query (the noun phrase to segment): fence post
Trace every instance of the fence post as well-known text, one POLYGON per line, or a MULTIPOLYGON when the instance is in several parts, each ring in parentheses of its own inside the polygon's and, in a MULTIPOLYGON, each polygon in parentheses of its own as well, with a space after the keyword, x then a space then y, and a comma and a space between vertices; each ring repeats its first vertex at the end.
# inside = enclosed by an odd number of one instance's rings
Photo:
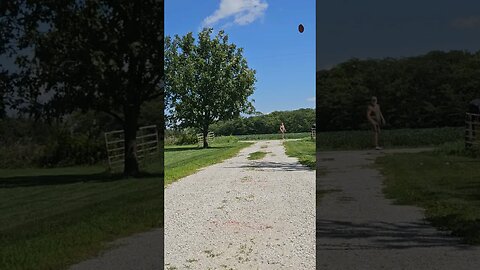
POLYGON ((105 142, 106 148, 107 158, 109 171, 113 170, 112 169, 111 167, 110 156, 109 150, 108 143, 107 133, 104 133, 105 142))

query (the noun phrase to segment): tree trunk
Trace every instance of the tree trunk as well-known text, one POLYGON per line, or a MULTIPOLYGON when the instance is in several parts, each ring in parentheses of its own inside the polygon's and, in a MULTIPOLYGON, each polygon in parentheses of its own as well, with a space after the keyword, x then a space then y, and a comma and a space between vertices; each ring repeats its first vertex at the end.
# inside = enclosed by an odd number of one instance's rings
POLYGON ((130 107, 126 107, 124 110, 125 117, 124 130, 124 144, 125 148, 124 171, 124 176, 138 176, 139 172, 139 168, 137 154, 137 145, 136 140, 138 124, 138 119, 139 111, 135 108, 130 107))
POLYGON ((203 148, 207 148, 209 147, 208 144, 208 127, 209 126, 203 128, 203 148))

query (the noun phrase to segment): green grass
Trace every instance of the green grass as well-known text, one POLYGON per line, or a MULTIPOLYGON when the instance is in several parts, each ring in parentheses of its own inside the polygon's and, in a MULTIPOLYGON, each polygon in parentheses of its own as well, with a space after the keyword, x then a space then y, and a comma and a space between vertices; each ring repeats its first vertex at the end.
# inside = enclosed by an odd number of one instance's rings
POLYGON ((447 154, 455 147, 451 145, 432 152, 409 154, 398 154, 388 155, 377 159, 377 164, 385 177, 385 194, 400 204, 416 205, 425 209, 426 217, 434 226, 451 231, 455 235, 462 237, 467 243, 480 245, 480 159, 458 155, 459 151, 453 151, 456 155, 447 154))
POLYGON ((267 152, 259 151, 251 153, 250 153, 248 157, 249 160, 257 160, 262 159, 266 156, 267 152))
MULTIPOLYGON (((278 134, 260 134, 240 135, 236 135, 234 136, 240 140, 278 140, 282 139, 282 137, 280 133, 276 133, 278 134)), ((285 136, 286 139, 297 139, 301 138, 310 137, 310 132, 305 132, 307 133, 286 133, 285 136)))
POLYGON ((309 167, 312 169, 315 169, 316 163, 316 151, 315 142, 310 139, 302 139, 304 140, 292 141, 284 141, 284 145, 286 149, 286 155, 298 158, 300 163, 309 167))
MULTIPOLYGON (((448 142, 458 141, 464 137, 464 128, 454 128, 446 127, 447 128, 411 129, 382 130, 380 137, 380 144, 387 148, 415 147, 430 146, 434 146, 448 142)), ((372 138, 372 132, 368 130, 361 130, 359 131, 346 131, 324 132, 318 132, 316 138, 319 143, 319 150, 349 150, 370 149, 373 147, 372 138)))
POLYGON ((204 149, 195 145, 179 146, 169 146, 165 147, 165 186, 181 178, 196 172, 199 169, 222 161, 235 156, 243 148, 251 145, 251 143, 235 142, 230 143, 214 143, 210 148, 204 149))
POLYGON ((47 169, 36 169, 0 170, 0 269, 67 269, 70 265, 96 255, 100 251, 107 247, 106 243, 121 237, 163 226, 163 183, 161 173, 161 164, 158 162, 146 168, 150 174, 139 178, 124 179, 107 174, 104 167, 78 167, 47 169))

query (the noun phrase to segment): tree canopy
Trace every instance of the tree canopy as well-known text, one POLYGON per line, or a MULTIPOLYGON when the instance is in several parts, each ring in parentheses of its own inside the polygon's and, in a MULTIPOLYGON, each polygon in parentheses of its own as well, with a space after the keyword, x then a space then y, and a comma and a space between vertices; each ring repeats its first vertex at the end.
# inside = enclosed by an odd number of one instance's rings
POLYGON ((165 65, 166 83, 165 87, 166 95, 167 113, 170 118, 170 123, 183 127, 192 127, 202 132, 204 136, 204 147, 209 147, 206 138, 210 125, 221 120, 227 120, 239 117, 240 113, 250 113, 254 110, 252 102, 248 99, 253 93, 256 80, 254 70, 249 68, 246 60, 243 55, 243 49, 228 42, 228 35, 223 31, 212 37, 213 29, 205 29, 199 33, 197 43, 191 32, 184 36, 165 37, 165 65))
POLYGON ((39 1, 19 0, 15 1, 3 1, 0 10, 4 26, 0 31, 1 53, 17 54, 16 61, 18 68, 15 81, 16 95, 23 98, 38 113, 50 115, 60 115, 72 112, 77 109, 93 109, 107 113, 114 117, 123 125, 125 133, 125 159, 124 174, 129 175, 136 175, 139 171, 136 153, 136 134, 141 106, 146 102, 163 96, 163 0, 130 1, 96 0, 39 1))
POLYGON ((433 51, 424 55, 406 58, 367 59, 367 60, 352 59, 327 70, 317 71, 317 105, 318 121, 317 130, 340 130, 361 129, 370 127, 366 119, 366 108, 371 96, 377 96, 389 128, 421 128, 451 126, 462 126, 467 105, 472 99, 480 97, 480 52, 474 53, 463 51, 453 51, 447 52, 433 51))

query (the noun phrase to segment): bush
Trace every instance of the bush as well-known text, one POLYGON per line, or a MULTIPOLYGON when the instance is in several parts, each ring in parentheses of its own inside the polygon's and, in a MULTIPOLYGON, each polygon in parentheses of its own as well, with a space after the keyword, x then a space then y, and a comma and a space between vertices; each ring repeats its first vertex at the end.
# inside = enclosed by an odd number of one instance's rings
POLYGON ((45 150, 45 147, 31 142, 23 141, 12 144, 0 146, 0 168, 20 168, 29 166, 33 164, 37 164, 39 157, 42 156, 45 150))
POLYGON ((0 168, 42 167, 63 166, 89 164, 94 164, 106 159, 106 153, 103 138, 100 130, 99 125, 93 125, 88 121, 74 121, 74 123, 67 122, 60 124, 49 124, 41 121, 37 122, 26 119, 8 119, 0 121, 0 168))
POLYGON ((197 144, 197 139, 195 130, 191 129, 185 129, 183 130, 166 130, 165 133, 165 145, 186 145, 197 144))
POLYGON ((38 165, 46 167, 59 166, 64 166, 86 164, 94 164, 106 159, 106 152, 104 143, 102 140, 91 138, 84 134, 73 135, 64 130, 60 130, 55 135, 56 140, 51 140, 46 146, 43 155, 39 158, 38 165))
POLYGON ((443 144, 435 150, 435 153, 440 154, 448 155, 461 156, 471 157, 475 158, 480 157, 480 147, 477 145, 467 148, 465 146, 465 141, 463 140, 458 140, 454 142, 448 142, 443 144))
POLYGON ((196 144, 197 142, 197 138, 196 133, 192 130, 187 130, 187 131, 180 133, 180 135, 176 143, 178 145, 185 145, 196 144))
POLYGON ((237 137, 233 136, 219 136, 214 139, 214 143, 217 144, 228 144, 235 143, 239 141, 237 137))

